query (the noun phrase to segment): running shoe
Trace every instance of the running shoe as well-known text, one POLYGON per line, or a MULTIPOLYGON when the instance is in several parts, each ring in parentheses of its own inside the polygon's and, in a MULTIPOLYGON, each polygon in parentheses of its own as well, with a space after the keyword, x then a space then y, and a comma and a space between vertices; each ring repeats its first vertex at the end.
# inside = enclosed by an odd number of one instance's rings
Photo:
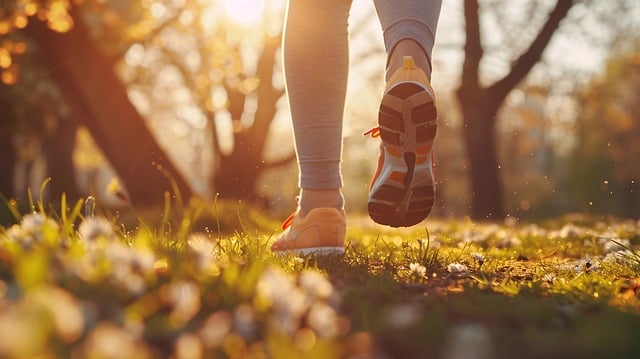
POLYGON ((432 147, 437 127, 437 114, 434 98, 434 92, 424 71, 416 67, 412 57, 406 55, 403 59, 403 67, 396 71, 387 83, 379 110, 378 127, 366 133, 381 138, 381 151, 377 169, 371 182, 368 203, 368 211, 371 218, 377 223, 394 227, 406 227, 414 225, 425 219, 430 213, 434 203, 435 193, 433 169, 432 147))
POLYGON ((333 208, 317 208, 310 211, 307 215, 303 217, 300 210, 294 213, 283 223, 282 228, 284 231, 276 242, 271 247, 274 252, 287 253, 294 253, 302 255, 317 254, 344 254, 346 231, 346 216, 344 210, 340 210, 333 208))

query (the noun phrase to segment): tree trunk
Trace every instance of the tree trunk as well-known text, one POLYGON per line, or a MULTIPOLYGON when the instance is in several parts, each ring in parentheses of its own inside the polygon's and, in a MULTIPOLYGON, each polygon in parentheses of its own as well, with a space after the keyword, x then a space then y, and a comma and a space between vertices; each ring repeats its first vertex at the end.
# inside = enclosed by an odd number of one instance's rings
POLYGON ((64 96, 72 103, 80 103, 83 121, 128 190, 131 202, 135 205, 155 205, 163 203, 165 191, 175 192, 174 187, 184 197, 191 197, 192 191, 182 176, 164 153, 147 127, 143 119, 129 100, 126 88, 115 73, 113 63, 97 47, 82 19, 76 7, 72 7, 71 13, 75 21, 74 27, 68 33, 60 34, 50 30, 41 21, 33 20, 26 29, 27 34, 33 38, 44 55, 43 59, 47 68, 52 69, 51 73, 64 90, 64 96))
POLYGON ((463 133, 465 141, 467 154, 470 162, 469 177, 471 193, 471 218, 481 220, 503 218, 505 214, 503 200, 502 187, 503 189, 496 146, 495 124, 496 124, 495 110, 487 107, 481 95, 472 97, 463 91, 459 91, 458 96, 464 120, 464 129, 463 133))
POLYGON ((74 202, 81 196, 78 190, 75 177, 75 168, 73 162, 73 153, 75 146, 78 123, 70 119, 59 119, 58 126, 56 132, 51 137, 47 138, 44 144, 44 153, 46 157, 48 176, 52 178, 48 187, 49 197, 51 201, 56 202, 61 198, 62 193, 66 194, 67 198, 71 200, 70 203, 74 202))
MULTIPOLYGON (((233 151, 227 155, 221 153, 219 147, 217 149, 220 160, 220 166, 213 179, 213 186, 221 198, 229 198, 240 199, 255 202, 259 200, 256 185, 261 174, 266 170, 284 165, 295 159, 294 153, 281 160, 268 163, 264 160, 265 145, 268 131, 277 111, 277 102, 284 93, 282 89, 275 88, 271 80, 274 72, 276 55, 280 45, 280 37, 265 39, 264 47, 258 61, 256 75, 261 81, 256 91, 258 105, 252 125, 234 133, 234 142, 233 151)), ((227 87, 227 91, 229 102, 228 110, 237 126, 241 126, 241 118, 244 113, 246 95, 236 89, 227 87)), ((215 123, 212 127, 214 141, 218 141, 215 123)))
POLYGON ((460 88, 459 86, 457 93, 464 121, 464 137, 471 168, 470 179, 472 199, 471 204, 471 218, 480 220, 502 218, 505 214, 501 191, 502 183, 499 173, 495 136, 495 125, 497 111, 508 95, 527 75, 539 60, 561 22, 575 3, 575 0, 557 0, 547 19, 529 46, 513 63, 509 71, 504 77, 486 87, 480 84, 480 64, 485 52, 481 40, 480 12, 478 0, 464 0, 465 33, 466 38, 460 88))
MULTIPOLYGON (((13 181, 16 159, 15 149, 13 145, 13 134, 8 125, 8 117, 5 117, 4 111, 0 110, 0 114, 3 118, 0 121, 0 193, 7 198, 11 198, 14 194, 13 181)), ((1 202, 0 206, 4 206, 1 202)))

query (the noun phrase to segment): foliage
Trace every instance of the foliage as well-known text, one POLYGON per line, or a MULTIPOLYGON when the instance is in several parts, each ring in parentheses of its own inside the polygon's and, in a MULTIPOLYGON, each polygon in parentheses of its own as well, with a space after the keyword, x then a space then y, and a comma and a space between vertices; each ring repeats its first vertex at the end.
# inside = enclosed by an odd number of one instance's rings
POLYGON ((640 135, 640 118, 638 114, 640 110, 640 53, 635 49, 627 50, 612 57, 609 61, 605 72, 601 78, 595 79, 586 89, 583 94, 581 113, 578 118, 581 128, 578 147, 575 153, 576 163, 574 176, 579 185, 579 189, 591 196, 587 199, 594 202, 605 210, 627 216, 635 216, 640 209, 637 205, 639 197, 637 193, 640 189, 640 163, 631 159, 640 157, 640 145, 637 140, 640 135))
MULTIPOLYGON (((112 216, 95 216, 91 202, 67 204, 63 196, 60 211, 46 210, 43 202, 32 203, 33 212, 22 216, 14 209, 19 224, 0 230, 0 357, 95 357, 128 358, 174 357, 179 358, 222 357, 423 357, 427 355, 446 357, 633 357, 639 348, 634 336, 640 326, 640 257, 635 248, 640 242, 640 223, 574 217, 544 224, 508 223, 479 225, 469 221, 434 222, 425 229, 384 229, 352 217, 345 257, 318 257, 276 256, 268 250, 274 231, 241 229, 234 234, 225 234, 214 226, 198 231, 193 228, 202 211, 190 210, 174 220, 169 204, 157 226, 139 222, 135 228, 124 224, 112 216)), ((219 213, 219 217, 247 215, 242 213, 219 213)))

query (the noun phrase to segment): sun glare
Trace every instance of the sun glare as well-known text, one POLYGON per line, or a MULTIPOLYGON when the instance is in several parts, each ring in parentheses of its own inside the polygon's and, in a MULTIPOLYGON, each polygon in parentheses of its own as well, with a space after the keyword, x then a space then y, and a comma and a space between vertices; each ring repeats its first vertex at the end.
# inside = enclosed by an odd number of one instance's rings
POLYGON ((242 25, 248 25, 257 21, 263 14, 265 8, 265 4, 264 0, 225 0, 224 7, 226 16, 231 20, 242 25))

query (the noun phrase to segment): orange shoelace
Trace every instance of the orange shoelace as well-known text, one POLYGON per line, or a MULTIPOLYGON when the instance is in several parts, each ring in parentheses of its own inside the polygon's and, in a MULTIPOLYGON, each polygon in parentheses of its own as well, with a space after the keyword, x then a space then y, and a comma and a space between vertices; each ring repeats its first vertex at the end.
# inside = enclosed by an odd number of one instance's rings
POLYGON ((283 222, 281 227, 283 231, 290 227, 297 213, 297 211, 289 215, 287 219, 283 222))
POLYGON ((374 127, 367 131, 362 134, 364 136, 370 136, 373 138, 379 137, 380 135, 380 128, 378 127, 374 127))

